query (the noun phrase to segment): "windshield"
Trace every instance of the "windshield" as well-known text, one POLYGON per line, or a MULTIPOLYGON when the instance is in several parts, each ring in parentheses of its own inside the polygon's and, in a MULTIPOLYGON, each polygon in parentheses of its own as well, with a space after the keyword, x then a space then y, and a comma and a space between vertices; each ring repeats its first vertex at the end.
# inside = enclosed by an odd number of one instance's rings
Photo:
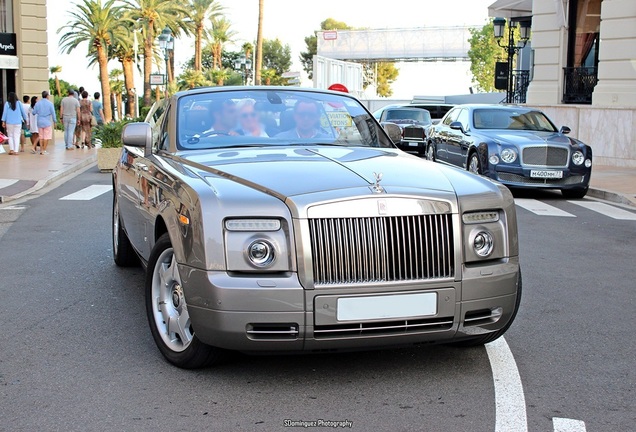
POLYGON ((403 120, 404 121, 411 121, 424 124, 428 124, 432 123, 430 114, 427 110, 421 109, 391 109, 393 110, 387 111, 386 120, 389 121, 403 120))
POLYGON ((315 145, 359 146, 390 148, 394 147, 380 127, 359 102, 350 97, 318 92, 263 89, 246 89, 229 91, 213 91, 183 96, 179 99, 177 132, 179 149, 207 149, 248 146, 315 145))
POLYGON ((556 132, 556 128, 554 126, 543 113, 536 111, 521 111, 502 109, 475 109, 473 115, 474 128, 479 129, 499 129, 556 132))

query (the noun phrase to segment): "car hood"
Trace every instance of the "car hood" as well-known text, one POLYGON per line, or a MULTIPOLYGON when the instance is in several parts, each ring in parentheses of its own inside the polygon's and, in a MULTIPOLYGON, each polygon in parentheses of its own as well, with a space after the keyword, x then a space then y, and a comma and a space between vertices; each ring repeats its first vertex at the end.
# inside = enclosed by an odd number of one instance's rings
POLYGON ((524 131, 522 130, 499 130, 495 131, 482 132, 484 136, 488 137, 501 143, 520 146, 530 145, 545 144, 567 146, 572 145, 573 141, 568 137, 560 133, 556 132, 524 131))
POLYGON ((212 175, 230 179, 244 185, 283 199, 290 197, 346 189, 370 188, 375 182, 375 173, 383 175, 380 184, 387 193, 399 193, 404 190, 426 190, 455 193, 453 185, 443 173, 443 168, 438 165, 403 153, 397 150, 355 147, 329 147, 309 146, 307 147, 274 147, 231 149, 181 152, 175 155, 177 161, 189 166, 191 170, 203 178, 212 175))

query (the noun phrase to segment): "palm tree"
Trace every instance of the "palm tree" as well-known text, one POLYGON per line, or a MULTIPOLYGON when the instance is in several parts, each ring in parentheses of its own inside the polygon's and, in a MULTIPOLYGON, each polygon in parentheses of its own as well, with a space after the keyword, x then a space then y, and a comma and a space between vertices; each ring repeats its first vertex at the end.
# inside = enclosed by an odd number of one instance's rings
POLYGON ((125 88, 124 92, 127 94, 126 111, 132 115, 135 111, 136 95, 133 89, 135 88, 134 79, 134 64, 138 62, 140 58, 138 54, 139 50, 134 46, 137 41, 134 33, 131 33, 129 37, 121 41, 113 50, 113 56, 121 63, 122 67, 125 88))
POLYGON ((194 33, 195 43, 194 70, 202 70, 201 60, 202 56, 202 41, 207 36, 207 32, 205 28, 205 24, 206 20, 213 20, 219 18, 224 8, 219 4, 217 0, 190 0, 189 9, 189 13, 191 21, 192 31, 194 33))
POLYGON ((245 42, 242 46, 241 50, 242 50, 246 57, 247 58, 251 58, 253 53, 254 53, 254 48, 253 44, 249 42, 245 42))
POLYGON ((212 28, 211 32, 212 46, 213 68, 216 69, 220 69, 222 65, 222 59, 223 45, 228 42, 232 42, 232 41, 237 32, 231 30, 231 23, 226 17, 212 18, 212 28))
POLYGON ((192 89, 192 88, 204 86, 208 83, 205 76, 204 76, 203 72, 192 69, 187 69, 189 70, 185 70, 178 80, 178 86, 180 90, 192 89))
POLYGON ((124 2, 128 17, 140 26, 143 38, 144 72, 144 105, 149 107, 152 103, 152 90, 150 84, 150 76, 152 69, 155 39, 162 30, 166 27, 170 28, 174 34, 178 34, 180 30, 187 31, 187 9, 177 0, 125 0, 124 2))
POLYGON ((116 43, 125 36, 126 31, 125 24, 126 20, 122 15, 122 8, 115 5, 116 0, 106 0, 103 4, 101 0, 82 0, 82 3, 75 5, 76 10, 70 13, 71 18, 68 23, 59 29, 58 33, 66 31, 60 38, 60 50, 68 54, 78 47, 82 43, 87 42, 89 46, 89 54, 94 53, 96 59, 99 66, 99 75, 102 89, 105 121, 109 122, 112 118, 112 113, 108 72, 108 47, 116 43))
POLYGON ((268 86, 272 84, 272 80, 276 78, 277 76, 276 70, 267 68, 261 71, 262 78, 264 85, 268 85, 268 86))
POLYGON ((213 84, 219 86, 223 86, 225 82, 231 75, 231 70, 224 68, 219 69, 215 69, 209 70, 206 74, 206 78, 213 84))
POLYGON ((120 79, 123 75, 123 70, 119 69, 115 69, 110 71, 109 75, 111 91, 115 96, 117 110, 116 110, 119 114, 119 118, 120 120, 124 117, 122 109, 123 105, 122 100, 122 96, 125 91, 125 83, 120 79))
POLYGON ((56 90, 59 97, 61 97, 61 90, 58 75, 62 70, 62 66, 58 65, 50 67, 50 72, 53 76, 54 75, 56 90))
POLYGON ((259 7, 258 26, 257 33, 256 52, 256 56, 254 80, 255 85, 261 85, 261 73, 263 57, 262 49, 263 47, 263 26, 264 4, 264 0, 259 0, 259 7))

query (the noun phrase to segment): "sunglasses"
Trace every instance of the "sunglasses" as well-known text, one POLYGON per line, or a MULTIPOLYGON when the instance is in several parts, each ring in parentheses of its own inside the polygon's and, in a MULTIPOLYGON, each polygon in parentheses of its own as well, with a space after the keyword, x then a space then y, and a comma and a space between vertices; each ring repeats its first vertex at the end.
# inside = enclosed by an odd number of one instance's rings
POLYGON ((241 114, 241 118, 246 118, 244 119, 251 118, 255 118, 257 117, 257 113, 253 112, 248 112, 250 113, 243 113, 241 114))

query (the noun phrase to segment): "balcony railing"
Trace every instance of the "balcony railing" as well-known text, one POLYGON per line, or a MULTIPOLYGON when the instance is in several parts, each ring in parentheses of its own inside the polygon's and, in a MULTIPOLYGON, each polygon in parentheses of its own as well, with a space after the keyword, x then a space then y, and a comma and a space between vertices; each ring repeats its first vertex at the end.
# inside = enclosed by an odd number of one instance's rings
POLYGON ((564 80, 563 103, 570 104, 592 104, 592 95, 594 88, 598 81, 596 67, 566 67, 564 70, 564 80))

